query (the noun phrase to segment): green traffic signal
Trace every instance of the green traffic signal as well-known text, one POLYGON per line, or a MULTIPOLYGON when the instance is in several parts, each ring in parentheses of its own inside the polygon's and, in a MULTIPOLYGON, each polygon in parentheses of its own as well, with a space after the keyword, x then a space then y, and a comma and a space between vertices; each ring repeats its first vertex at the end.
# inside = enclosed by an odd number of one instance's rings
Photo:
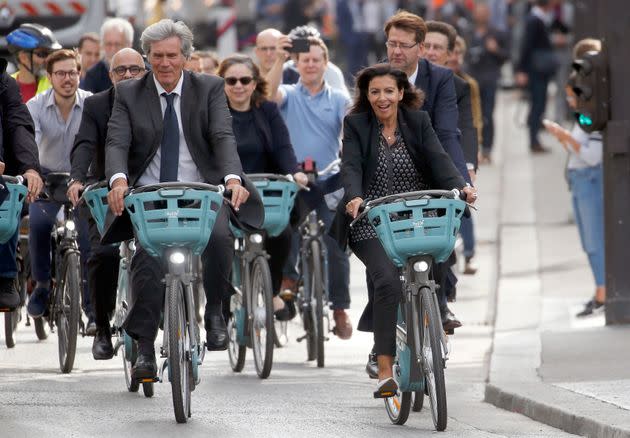
POLYGON ((591 117, 587 115, 580 113, 578 115, 578 123, 582 126, 589 126, 593 125, 593 121, 591 117))

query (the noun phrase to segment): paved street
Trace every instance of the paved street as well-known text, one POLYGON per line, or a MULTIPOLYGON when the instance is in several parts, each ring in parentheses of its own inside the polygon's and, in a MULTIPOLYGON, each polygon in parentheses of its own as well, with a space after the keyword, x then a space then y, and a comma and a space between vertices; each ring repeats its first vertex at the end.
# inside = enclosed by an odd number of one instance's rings
MULTIPOLYGON (((0 437, 119 436, 172 436, 177 433, 193 436, 322 437, 423 436, 435 433, 429 412, 413 413, 404 427, 390 425, 382 401, 371 399, 374 383, 365 376, 364 367, 372 336, 356 331, 350 341, 340 341, 332 335, 326 346, 326 368, 320 369, 305 361, 306 347, 294 341, 302 334, 296 322, 290 329, 291 343, 285 348, 276 350, 270 379, 262 381, 256 377, 250 349, 244 372, 235 375, 230 369, 226 352, 208 353, 202 369, 202 384, 193 394, 193 416, 187 425, 176 425, 172 410, 170 384, 157 384, 153 399, 126 392, 120 357, 110 361, 95 362, 91 356, 91 338, 80 338, 75 368, 69 376, 60 374, 57 362, 56 333, 41 343, 37 341, 32 327, 20 327, 16 348, 9 350, 0 345, 0 437)), ((483 168, 478 181, 481 199, 476 217, 479 273, 473 277, 461 277, 457 302, 451 307, 465 324, 452 339, 452 351, 446 375, 449 413, 449 422, 445 437, 561 437, 570 435, 517 414, 505 411, 483 402, 495 316, 498 219, 501 179, 499 168, 502 153, 498 150, 493 166, 483 168)), ((352 263, 352 319, 355 325, 366 300, 363 267, 354 257, 352 263)), ((512 126, 513 100, 503 97, 497 112, 502 122, 496 144, 505 144, 516 128, 512 126)))

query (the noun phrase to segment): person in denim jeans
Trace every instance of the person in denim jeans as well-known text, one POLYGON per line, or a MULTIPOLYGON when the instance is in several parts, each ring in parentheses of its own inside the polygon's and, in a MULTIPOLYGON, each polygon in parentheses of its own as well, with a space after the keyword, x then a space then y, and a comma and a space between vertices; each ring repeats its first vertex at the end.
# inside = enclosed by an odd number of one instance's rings
MULTIPOLYGON (((585 133, 576 122, 570 132, 553 122, 544 120, 545 126, 558 140, 569 154, 569 159, 567 165, 567 175, 572 195, 572 200, 575 218, 578 228, 583 249, 587 254, 596 285, 596 291, 594 297, 589 300, 577 315, 580 317, 603 311, 606 294, 605 281, 603 190, 602 139, 601 132, 585 133)), ((579 57, 587 51, 601 51, 601 41, 590 39, 578 41, 574 49, 574 57, 579 57)), ((568 104, 573 110, 576 106, 576 97, 572 89, 567 85, 566 90, 568 104)))

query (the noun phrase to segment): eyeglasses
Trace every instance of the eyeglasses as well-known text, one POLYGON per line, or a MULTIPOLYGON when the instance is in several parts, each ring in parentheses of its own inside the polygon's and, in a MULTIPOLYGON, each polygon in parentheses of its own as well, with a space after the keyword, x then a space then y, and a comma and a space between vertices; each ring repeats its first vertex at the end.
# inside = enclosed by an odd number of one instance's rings
POLYGON ((145 69, 139 66, 133 65, 129 66, 119 66, 111 70, 119 76, 124 76, 127 71, 133 76, 137 75, 141 72, 145 70, 145 69))
POLYGON ((418 44, 418 42, 414 43, 400 43, 391 41, 387 41, 385 44, 387 48, 393 49, 398 48, 402 50, 407 50, 412 48, 418 44))
POLYGON ((53 72, 53 75, 57 78, 61 80, 65 78, 69 75, 70 79, 75 79, 79 76, 79 72, 75 70, 66 71, 60 70, 53 72))
POLYGON ((33 51, 33 55, 34 55, 42 59, 44 59, 52 52, 48 51, 33 51))
POLYGON ((253 77, 249 77, 248 76, 239 78, 233 77, 229 77, 225 78, 225 82, 230 86, 234 86, 238 82, 245 86, 251 83, 254 79, 253 77))

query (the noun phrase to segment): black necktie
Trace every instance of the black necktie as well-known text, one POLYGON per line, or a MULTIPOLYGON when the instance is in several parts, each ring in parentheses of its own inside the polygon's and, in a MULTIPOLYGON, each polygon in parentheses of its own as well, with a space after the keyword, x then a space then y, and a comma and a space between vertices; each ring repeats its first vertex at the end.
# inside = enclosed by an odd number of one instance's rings
POLYGON ((161 145, 160 176, 160 182, 170 182, 177 181, 179 154, 179 130, 177 118, 173 103, 176 94, 161 93, 167 100, 167 106, 164 114, 163 125, 163 131, 161 145))

